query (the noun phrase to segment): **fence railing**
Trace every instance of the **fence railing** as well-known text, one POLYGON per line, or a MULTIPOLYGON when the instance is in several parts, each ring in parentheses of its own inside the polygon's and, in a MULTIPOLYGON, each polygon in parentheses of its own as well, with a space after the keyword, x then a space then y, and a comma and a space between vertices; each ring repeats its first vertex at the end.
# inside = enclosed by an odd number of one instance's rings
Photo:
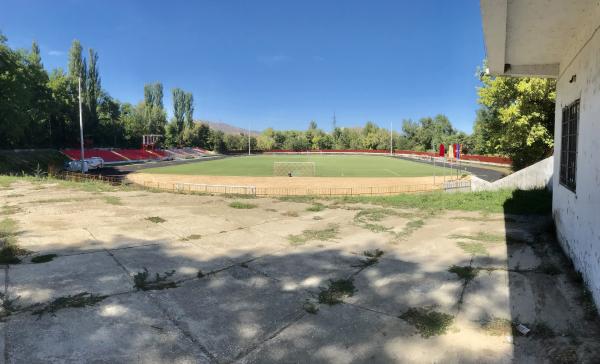
POLYGON ((363 186, 341 187, 266 187, 231 185, 218 185, 186 183, 179 183, 144 181, 142 184, 144 188, 166 190, 181 193, 222 194, 233 194, 263 196, 350 196, 373 195, 390 195, 394 194, 428 192, 437 191, 461 190, 470 189, 470 181, 466 180, 455 184, 449 182, 437 184, 420 184, 385 186, 363 186))
POLYGON ((85 174, 74 172, 63 171, 63 172, 53 175, 53 177, 65 180, 80 182, 85 181, 99 181, 108 183, 112 185, 119 185, 123 184, 123 178, 120 176, 109 176, 90 174, 85 174))

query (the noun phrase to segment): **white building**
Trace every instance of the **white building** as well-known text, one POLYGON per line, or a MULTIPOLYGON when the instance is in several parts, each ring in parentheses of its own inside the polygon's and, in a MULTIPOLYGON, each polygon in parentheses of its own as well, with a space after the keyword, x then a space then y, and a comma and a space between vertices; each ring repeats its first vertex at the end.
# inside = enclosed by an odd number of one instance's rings
POLYGON ((600 306, 600 30, 600 0, 480 0, 489 71, 496 75, 549 77, 557 79, 553 189, 553 214, 560 243, 573 261, 577 270, 581 272, 593 295, 596 303, 600 306))

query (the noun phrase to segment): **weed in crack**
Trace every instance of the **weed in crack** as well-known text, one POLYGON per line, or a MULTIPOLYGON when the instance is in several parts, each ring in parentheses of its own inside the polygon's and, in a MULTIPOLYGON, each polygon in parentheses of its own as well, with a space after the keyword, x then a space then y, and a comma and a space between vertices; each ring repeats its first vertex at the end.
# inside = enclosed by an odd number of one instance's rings
POLYGON ((202 235, 198 234, 192 234, 187 236, 179 239, 181 240, 179 241, 187 241, 194 240, 198 240, 202 238, 202 235))
POLYGON ((487 249, 485 245, 479 242, 456 242, 457 246, 463 250, 465 252, 473 256, 482 256, 487 255, 489 254, 487 249))
POLYGON ((414 232, 424 226, 424 221, 421 219, 418 219, 414 220, 408 221, 402 231, 395 234, 397 238, 403 239, 408 237, 409 236, 414 232))
POLYGON ((207 275, 200 270, 198 270, 197 274, 197 278, 202 278, 206 276, 207 275))
POLYGON ((496 336, 505 336, 513 334, 515 330, 513 326, 511 321, 504 318, 492 317, 487 320, 483 322, 481 326, 487 335, 496 336))
POLYGON ((540 321, 536 321, 538 322, 535 322, 532 328, 533 337, 542 339, 553 338, 557 336, 553 329, 549 327, 546 323, 540 321))
POLYGON ((404 320, 415 327, 423 338, 427 338, 445 334, 454 321, 454 316, 452 315, 436 311, 429 307, 423 307, 421 308, 411 308, 398 317, 404 320))
POLYGON ((318 297, 318 301, 323 304, 334 305, 342 303, 344 298, 353 296, 356 291, 352 278, 345 279, 331 280, 330 279, 328 288, 321 288, 318 297))
POLYGON ((452 265, 448 270, 448 272, 456 274, 461 280, 464 280, 465 284, 469 282, 474 279, 477 275, 478 273, 478 269, 470 266, 462 266, 452 265))
POLYGON ((257 207, 257 205, 255 204, 246 203, 239 201, 234 201, 230 203, 229 206, 230 207, 237 209, 252 209, 257 207))
POLYGON ((119 197, 115 196, 104 196, 104 200, 107 204, 116 205, 122 205, 121 199, 119 197))
POLYGON ((336 224, 329 224, 326 228, 318 230, 304 230, 301 234, 295 235, 288 235, 289 242, 293 245, 300 245, 312 240, 326 241, 332 239, 336 237, 339 231, 339 226, 336 224))
POLYGON ((374 249, 376 250, 365 251, 364 250, 363 255, 367 258, 360 260, 359 264, 353 265, 353 267, 357 267, 363 269, 378 263, 381 256, 383 256, 384 252, 383 251, 379 249, 374 249))
POLYGON ((154 280, 149 280, 150 275, 146 267, 142 272, 139 272, 134 275, 134 287, 138 290, 148 291, 151 290, 159 290, 173 288, 177 288, 177 283, 172 281, 168 280, 175 272, 175 269, 169 272, 165 272, 162 276, 156 272, 154 280))
POLYGON ((49 262, 53 260, 53 259, 57 257, 57 254, 44 254, 46 255, 41 255, 35 256, 31 258, 31 262, 36 264, 49 262))
POLYGON ((323 217, 319 216, 313 216, 313 220, 317 220, 318 221, 323 220, 323 217))
POLYGON ((86 292, 82 292, 77 294, 60 297, 46 304, 41 304, 37 306, 38 308, 33 310, 31 314, 38 315, 39 319, 45 314, 50 314, 54 316, 58 310, 69 308, 80 308, 88 306, 92 306, 108 297, 106 296, 93 294, 86 292))
POLYGON ((476 234, 453 234, 449 236, 449 238, 456 239, 465 239, 478 241, 483 242, 498 242, 505 241, 505 236, 500 234, 495 234, 484 232, 479 232, 476 234))
POLYGON ((31 251, 21 248, 17 244, 17 222, 10 218, 6 218, 0 222, 0 264, 19 264, 21 260, 20 256, 29 255, 31 251))
POLYGON ((1 311, 0 312, 0 318, 4 317, 9 316, 16 312, 20 309, 17 303, 20 298, 20 296, 18 296, 14 299, 9 297, 8 294, 5 294, 0 292, 0 299, 2 302, 1 306, 3 310, 1 311))
POLYGON ((310 299, 306 299, 303 305, 303 309, 308 313, 313 314, 317 314, 319 310, 318 304, 314 302, 313 303, 310 299))
POLYGON ((328 207, 322 203, 314 202, 313 205, 307 208, 306 211, 315 212, 317 212, 325 210, 328 207))
POLYGON ((155 223, 161 223, 166 222, 166 220, 160 217, 156 216, 151 216, 153 217, 147 217, 146 220, 155 223))

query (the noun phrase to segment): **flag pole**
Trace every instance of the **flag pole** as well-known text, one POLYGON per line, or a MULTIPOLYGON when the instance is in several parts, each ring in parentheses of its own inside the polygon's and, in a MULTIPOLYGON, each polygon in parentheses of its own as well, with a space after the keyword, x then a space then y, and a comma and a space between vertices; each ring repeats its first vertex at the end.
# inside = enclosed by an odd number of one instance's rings
POLYGON ((80 138, 81 158, 81 172, 84 173, 84 150, 83 131, 82 110, 81 84, 81 76, 79 76, 78 78, 78 82, 79 104, 79 116, 80 134, 80 138))

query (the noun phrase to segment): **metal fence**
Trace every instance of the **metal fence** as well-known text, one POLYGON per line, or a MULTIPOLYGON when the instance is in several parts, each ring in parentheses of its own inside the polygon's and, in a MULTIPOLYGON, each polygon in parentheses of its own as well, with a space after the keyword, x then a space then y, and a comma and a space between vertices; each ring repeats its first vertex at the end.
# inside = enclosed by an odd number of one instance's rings
POLYGON ((112 185, 119 185, 123 184, 123 178, 120 176, 109 176, 90 174, 83 174, 81 173, 65 171, 60 173, 51 175, 54 177, 65 180, 78 182, 91 181, 99 181, 111 184, 112 185))
POLYGON ((378 195, 389 195, 407 193, 413 193, 437 191, 454 191, 470 189, 470 181, 448 181, 442 184, 419 184, 387 186, 363 186, 341 187, 264 187, 232 185, 218 185, 186 183, 171 183, 148 181, 143 182, 143 187, 151 189, 167 190, 180 193, 221 194, 232 194, 262 196, 351 196, 378 195))

